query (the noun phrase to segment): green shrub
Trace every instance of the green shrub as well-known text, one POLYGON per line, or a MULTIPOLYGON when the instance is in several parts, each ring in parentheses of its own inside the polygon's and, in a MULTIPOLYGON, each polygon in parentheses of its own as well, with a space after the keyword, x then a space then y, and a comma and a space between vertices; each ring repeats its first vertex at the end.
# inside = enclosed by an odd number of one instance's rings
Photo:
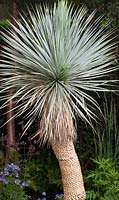
POLYGON ((32 198, 32 200, 36 200, 37 197, 42 197, 41 193, 45 191, 47 194, 47 200, 55 199, 54 198, 55 194, 60 193, 61 195, 62 191, 62 184, 60 171, 57 159, 56 158, 52 152, 50 148, 50 151, 49 148, 40 148, 42 149, 37 149, 37 151, 32 154, 34 155, 31 155, 31 153, 24 154, 23 158, 20 160, 21 172, 21 177, 25 179, 26 180, 30 180, 31 182, 29 187, 27 188, 26 189, 27 194, 29 194, 32 198))
POLYGON ((50 149, 45 149, 45 148, 40 151, 40 155, 37 155, 32 158, 26 163, 24 163, 24 169, 22 166, 22 172, 26 179, 30 179, 31 180, 31 184, 30 187, 36 192, 40 191, 45 191, 51 193, 51 192, 55 194, 59 191, 61 192, 62 191, 62 187, 61 176, 57 160, 53 154, 53 153, 48 150, 50 149))
POLYGON ((116 169, 115 164, 111 159, 107 159, 101 158, 103 159, 98 159, 94 160, 94 162, 96 165, 96 169, 90 172, 90 173, 85 179, 85 181, 87 185, 87 200, 119 200, 119 171, 116 169))

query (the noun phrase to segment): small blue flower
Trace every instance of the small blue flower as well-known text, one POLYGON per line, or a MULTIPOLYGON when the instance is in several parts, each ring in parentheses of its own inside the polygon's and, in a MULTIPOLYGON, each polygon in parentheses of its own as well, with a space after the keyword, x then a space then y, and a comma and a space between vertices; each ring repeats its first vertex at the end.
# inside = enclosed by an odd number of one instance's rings
POLYGON ((0 177, 0 182, 3 182, 4 180, 4 176, 0 177))
POLYGON ((55 199, 59 199, 63 198, 63 194, 56 194, 55 197, 55 199))
POLYGON ((18 179, 17 179, 13 182, 17 185, 19 185, 21 181, 18 179))
POLYGON ((8 176, 9 174, 9 172, 7 168, 4 168, 4 173, 3 171, 4 176, 8 176))
POLYGON ((7 185, 9 184, 9 180, 4 179, 4 184, 7 185))
POLYGON ((48 200, 46 198, 42 198, 41 200, 48 200))
POLYGON ((17 179, 19 177, 19 173, 17 171, 16 176, 17 179))
POLYGON ((45 196, 46 196, 46 192, 42 192, 42 195, 45 196))
POLYGON ((30 185, 30 181, 23 181, 22 184, 22 186, 27 187, 30 185))
POLYGON ((8 165, 7 168, 13 172, 15 171, 19 171, 20 170, 19 166, 12 163, 8 165))
POLYGON ((41 200, 40 196, 37 200, 41 200))

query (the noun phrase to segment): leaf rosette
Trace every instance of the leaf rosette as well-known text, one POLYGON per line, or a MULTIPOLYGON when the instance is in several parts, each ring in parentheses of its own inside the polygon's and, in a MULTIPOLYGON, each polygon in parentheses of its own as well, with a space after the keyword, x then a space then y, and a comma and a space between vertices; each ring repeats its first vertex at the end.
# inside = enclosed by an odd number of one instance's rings
POLYGON ((110 82, 110 78, 107 79, 107 75, 116 70, 114 52, 115 44, 112 37, 113 33, 101 26, 102 17, 95 19, 95 12, 88 15, 87 10, 84 6, 79 9, 74 10, 73 4, 68 6, 65 1, 61 1, 51 9, 46 6, 42 7, 40 6, 35 8, 33 12, 29 11, 29 21, 21 15, 21 21, 17 21, 17 27, 11 24, 12 29, 3 34, 3 38, 6 43, 2 52, 3 59, 0 65, 0 72, 3 77, 2 81, 2 93, 12 88, 15 88, 15 93, 11 96, 7 95, 3 98, 7 99, 3 107, 11 100, 15 100, 15 117, 19 116, 25 113, 25 116, 28 120, 24 128, 25 132, 38 116, 40 120, 39 130, 37 134, 41 138, 43 135, 43 141, 54 142, 64 142, 65 140, 75 138, 76 134, 74 126, 75 115, 76 113, 84 120, 90 123, 90 118, 95 119, 94 108, 99 108, 98 104, 95 99, 91 96, 91 92, 105 91, 109 91, 110 82))

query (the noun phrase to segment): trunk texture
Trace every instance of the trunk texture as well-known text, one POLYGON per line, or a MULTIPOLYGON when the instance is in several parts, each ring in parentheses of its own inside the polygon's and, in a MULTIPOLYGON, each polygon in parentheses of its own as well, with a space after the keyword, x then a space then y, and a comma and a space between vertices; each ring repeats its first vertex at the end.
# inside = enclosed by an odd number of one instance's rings
MULTIPOLYGON (((13 108, 13 103, 14 102, 10 101, 8 106, 7 109, 8 113, 7 114, 7 122, 8 120, 7 127, 7 148, 8 152, 12 152, 12 151, 16 150, 16 146, 15 133, 15 121, 13 117, 14 116, 14 112, 10 110, 14 109, 13 108)), ((11 97, 13 93, 13 89, 9 90, 9 94, 11 97)))
POLYGON ((52 145, 53 150, 59 162, 60 167, 61 171, 63 185, 64 193, 64 200, 85 200, 86 198, 84 186, 82 174, 80 164, 76 153, 75 150, 74 146, 73 141, 71 141, 61 145, 63 144, 57 145, 52 145))

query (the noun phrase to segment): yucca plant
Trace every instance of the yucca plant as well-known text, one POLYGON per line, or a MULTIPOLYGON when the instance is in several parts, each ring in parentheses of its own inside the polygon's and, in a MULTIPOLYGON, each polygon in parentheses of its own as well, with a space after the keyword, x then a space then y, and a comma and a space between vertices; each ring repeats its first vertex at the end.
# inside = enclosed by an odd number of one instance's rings
POLYGON ((15 117, 19 116, 24 114, 26 119, 28 120, 24 128, 24 132, 28 129, 36 118, 39 118, 39 129, 36 134, 43 143, 46 142, 51 145, 54 152, 59 161, 62 177, 64 192, 64 200, 84 200, 86 197, 80 165, 74 147, 73 143, 76 137, 75 117, 77 115, 85 121, 90 123, 91 118, 95 119, 94 107, 99 108, 97 103, 91 95, 91 91, 110 91, 106 88, 109 84, 110 77, 108 81, 106 76, 117 68, 114 64, 114 55, 113 50, 116 46, 112 42, 112 34, 101 27, 101 17, 95 20, 95 12, 94 12, 88 16, 86 7, 75 10, 73 5, 69 5, 69 7, 65 1, 59 1, 51 10, 46 6, 42 7, 40 6, 35 8, 33 12, 29 12, 29 19, 21 16, 22 21, 17 22, 17 27, 11 24, 12 28, 8 33, 3 35, 6 45, 2 52, 3 59, 0 68, 1 75, 4 77, 2 81, 2 93, 12 88, 15 88, 15 93, 11 96, 8 95, 1 97, 7 99, 3 107, 7 105, 10 100, 14 100, 15 104, 15 117))

